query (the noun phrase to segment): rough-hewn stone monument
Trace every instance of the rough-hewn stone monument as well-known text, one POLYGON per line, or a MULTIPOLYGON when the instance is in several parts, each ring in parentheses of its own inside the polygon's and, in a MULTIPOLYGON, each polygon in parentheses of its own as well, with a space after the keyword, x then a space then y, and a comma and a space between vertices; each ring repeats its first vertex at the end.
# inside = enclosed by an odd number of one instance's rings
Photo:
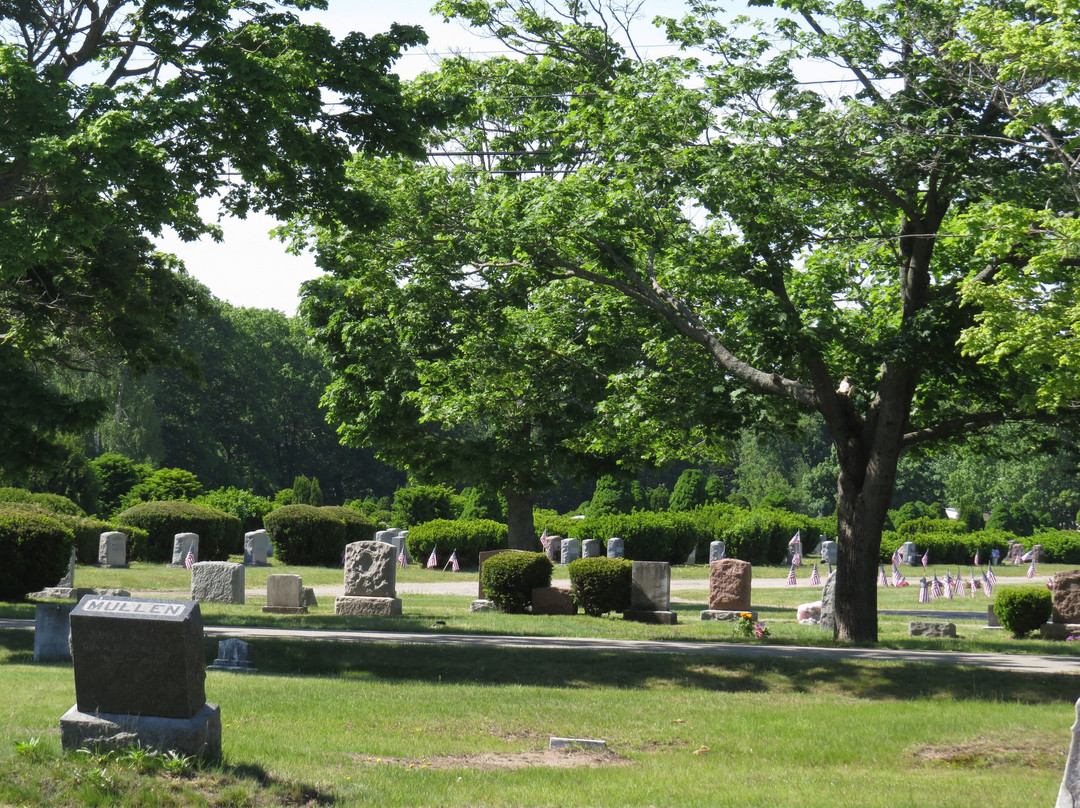
POLYGON ((396 597, 397 554, 394 545, 377 541, 359 541, 346 545, 344 578, 345 594, 335 599, 335 615, 390 616, 402 614, 401 600, 396 597))

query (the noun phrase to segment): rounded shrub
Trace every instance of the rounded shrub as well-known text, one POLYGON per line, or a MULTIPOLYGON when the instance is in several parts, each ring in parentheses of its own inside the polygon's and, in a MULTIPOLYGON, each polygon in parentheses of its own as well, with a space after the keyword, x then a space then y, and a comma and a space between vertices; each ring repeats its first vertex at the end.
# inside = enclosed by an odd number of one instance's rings
POLYGON ((0 488, 0 503, 25 503, 38 505, 48 512, 72 516, 86 516, 84 510, 72 500, 62 495, 46 493, 35 493, 25 489, 17 488, 0 488))
POLYGON ((73 532, 57 519, 44 514, 0 506, 0 556, 5 560, 0 566, 0 601, 18 601, 24 599, 26 594, 54 585, 63 578, 67 571, 74 540, 73 532))
POLYGON ((269 498, 259 496, 248 490, 231 487, 223 487, 201 495, 193 500, 197 504, 216 509, 233 515, 240 519, 243 533, 263 528, 263 519, 275 507, 269 498))
POLYGON ((597 617, 610 612, 623 612, 629 610, 633 562, 624 558, 595 557, 575 560, 566 567, 570 577, 572 595, 575 601, 582 609, 586 615, 597 617))
POLYGON ((441 548, 446 552, 456 551, 459 562, 462 566, 474 566, 478 564, 478 556, 481 551, 503 549, 508 546, 508 529, 506 525, 492 520, 477 519, 473 520, 433 520, 416 526, 410 529, 407 536, 407 547, 412 558, 425 561, 433 549, 441 548))
POLYGON ((456 515, 454 511, 452 490, 444 486, 431 486, 417 485, 397 489, 394 494, 393 504, 391 510, 393 524, 400 528, 407 528, 436 519, 453 519, 456 515))
POLYGON ((185 532, 196 533, 199 537, 199 560, 227 560, 229 555, 243 552, 243 533, 240 520, 231 514, 189 502, 162 501, 142 503, 129 508, 116 515, 114 521, 121 532, 128 532, 124 526, 131 526, 145 531, 145 541, 137 532, 129 536, 128 559, 155 563, 169 563, 171 557, 175 534, 185 532))
POLYGON ((275 548, 275 558, 290 565, 340 566, 346 542, 346 522, 335 514, 313 506, 299 504, 278 508, 264 518, 265 529, 275 548))
POLYGON ((1051 530, 1035 534, 1027 543, 1028 545, 1041 544, 1043 548, 1043 560, 1049 563, 1080 564, 1080 531, 1062 530, 1051 530))
POLYGON ((359 541, 370 541, 374 539, 376 528, 374 521, 356 510, 342 506, 323 506, 318 509, 324 513, 343 521, 345 528, 345 540, 346 544, 359 541))
POLYGON ((550 560, 543 553, 515 552, 499 553, 486 560, 482 568, 480 581, 483 592, 501 610, 508 613, 524 613, 531 607, 532 589, 550 586, 553 566, 550 560))
POLYGON ((1003 628, 1011 632, 1015 638, 1020 638, 1037 629, 1049 619, 1052 613, 1052 597, 1050 592, 1043 587, 1023 586, 1007 586, 997 590, 994 602, 994 612, 1003 628))

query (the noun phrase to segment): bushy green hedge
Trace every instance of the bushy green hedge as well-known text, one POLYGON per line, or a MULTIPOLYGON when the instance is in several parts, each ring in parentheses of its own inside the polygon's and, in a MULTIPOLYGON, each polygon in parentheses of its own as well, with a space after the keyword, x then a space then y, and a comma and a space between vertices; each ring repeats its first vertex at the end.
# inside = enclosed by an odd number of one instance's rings
POLYGON ((347 538, 345 521, 337 515, 324 509, 308 505, 289 505, 273 511, 264 518, 265 529, 275 548, 275 558, 291 565, 340 566, 347 538))
POLYGON ((21 601, 27 593, 37 591, 49 586, 54 586, 63 578, 67 571, 74 540, 73 532, 57 519, 40 513, 0 506, 0 562, 0 601, 21 601))
POLYGON ((198 504, 232 514, 241 520, 241 531, 245 533, 263 528, 263 518, 274 509, 274 504, 269 498, 259 496, 248 490, 231 487, 223 487, 205 493, 192 500, 198 504))
POLYGON ((989 564, 992 549, 999 549, 1002 559, 1006 555, 1010 539, 1016 540, 1012 534, 996 530, 986 530, 973 533, 923 533, 904 535, 892 532, 883 533, 880 557, 881 563, 887 563, 905 541, 914 541, 920 556, 928 551, 930 564, 971 564, 977 552, 980 558, 980 564, 989 564))
POLYGON ((726 557, 747 561, 752 564, 780 564, 786 560, 788 544, 796 532, 800 533, 804 552, 809 553, 821 538, 821 532, 815 520, 807 516, 769 508, 758 508, 750 512, 730 526, 718 537, 725 541, 726 557))
POLYGON ((1041 544, 1043 548, 1042 560, 1049 563, 1080 564, 1080 531, 1054 530, 1035 534, 1024 543, 1029 548, 1035 544, 1041 544))
POLYGON ((116 515, 114 521, 122 532, 129 532, 128 560, 146 561, 153 563, 170 563, 176 533, 189 532, 199 535, 199 561, 227 560, 230 554, 243 553, 243 533, 240 520, 231 514, 189 502, 164 501, 145 503, 133 506, 116 515), (145 542, 140 534, 127 531, 124 526, 140 528, 146 535, 145 542))
POLYGON ((1025 586, 1007 586, 999 588, 996 592, 994 603, 994 612, 1003 628, 1011 632, 1015 638, 1021 638, 1033 631, 1049 620, 1052 613, 1052 597, 1050 592, 1043 587, 1025 586))
POLYGON ((456 550, 459 563, 463 566, 474 566, 478 564, 478 555, 480 551, 503 549, 508 546, 508 529, 506 525, 492 520, 481 519, 469 520, 440 520, 426 522, 409 529, 407 537, 407 546, 411 557, 421 562, 425 562, 434 548, 441 548, 444 557, 448 558, 450 553, 456 550))
POLYGON ((661 561, 683 565, 702 537, 702 530, 689 515, 678 513, 660 513, 640 511, 629 514, 619 514, 578 521, 570 536, 581 540, 595 539, 605 544, 608 538, 619 537, 624 539, 624 554, 627 559, 661 561))
POLYGON ((85 511, 69 498, 61 495, 46 493, 35 493, 25 489, 7 487, 9 488, 0 488, 0 503, 29 503, 39 505, 47 511, 52 513, 73 516, 86 516, 85 511))
POLYGON ((531 605, 532 589, 550 586, 553 566, 545 554, 513 551, 498 554, 486 560, 481 571, 481 587, 486 597, 494 602, 499 609, 508 613, 525 613, 531 605))
POLYGON ((374 539, 376 528, 374 521, 365 515, 350 508, 339 506, 321 506, 320 511, 331 516, 342 520, 345 527, 345 544, 361 541, 370 541, 374 539))
POLYGON ((444 486, 415 485, 396 489, 391 510, 393 525, 400 528, 410 528, 416 525, 437 519, 454 519, 457 515, 454 509, 454 496, 452 491, 444 486))
POLYGON ((908 538, 922 534, 960 534, 966 532, 966 525, 958 521, 946 518, 917 517, 902 523, 896 528, 897 534, 908 538))
POLYGON ((698 532, 698 542, 696 546, 696 559, 698 563, 707 563, 709 556, 709 546, 713 540, 723 540, 723 534, 731 527, 743 519, 751 512, 747 509, 725 503, 702 506, 684 514, 692 520, 698 532))
POLYGON ((610 612, 621 612, 629 610, 632 581, 633 562, 628 559, 598 557, 574 560, 567 567, 570 578, 572 595, 575 601, 582 609, 586 615, 597 617, 610 612))

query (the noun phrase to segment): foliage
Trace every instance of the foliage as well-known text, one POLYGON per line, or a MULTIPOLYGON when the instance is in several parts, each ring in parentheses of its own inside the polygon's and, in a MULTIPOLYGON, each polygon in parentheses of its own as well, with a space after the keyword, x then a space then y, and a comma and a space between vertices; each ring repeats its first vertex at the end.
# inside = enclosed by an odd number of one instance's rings
POLYGON ((141 502, 188 501, 192 501, 203 493, 203 486, 194 474, 182 468, 163 468, 150 473, 144 480, 133 487, 123 498, 121 504, 122 509, 129 509, 141 502))
POLYGON ((346 528, 344 520, 336 515, 310 505, 297 504, 277 508, 264 518, 264 525, 275 549, 275 558, 288 565, 340 566, 346 542, 346 528))
POLYGON ((485 597, 493 601, 500 610, 509 613, 525 613, 531 605, 532 589, 550 586, 553 565, 544 553, 532 553, 521 551, 513 551, 498 554, 488 559, 482 567, 480 585, 485 597))
POLYGON ((753 564, 774 564, 783 563, 787 556, 788 543, 796 532, 800 532, 804 550, 814 547, 822 537, 816 521, 805 516, 768 508, 758 508, 750 511, 727 527, 718 537, 725 541, 727 557, 740 559, 753 564))
POLYGON ((69 499, 60 495, 43 493, 33 493, 25 489, 11 488, 0 488, 0 503, 18 502, 31 503, 39 505, 46 510, 56 514, 63 514, 71 516, 86 516, 85 512, 75 503, 69 499))
POLYGON ((459 518, 463 520, 480 519, 490 519, 502 522, 505 518, 505 504, 496 491, 485 485, 481 484, 476 486, 468 487, 463 491, 464 505, 459 518))
POLYGON ((920 501, 916 500, 903 503, 899 508, 888 512, 888 517, 893 529, 896 530, 906 522, 917 519, 943 519, 945 515, 942 507, 936 504, 929 505, 920 501))
POLYGON ((196 533, 199 537, 199 560, 227 560, 229 555, 243 552, 243 533, 240 520, 234 515, 186 501, 153 501, 132 506, 115 515, 114 521, 122 532, 129 525, 145 531, 145 543, 141 540, 143 534, 135 533, 129 537, 128 559, 158 563, 171 562, 175 534, 183 532, 196 533))
POLYGON ((700 469, 686 469, 680 476, 671 495, 669 508, 673 511, 687 511, 699 506, 706 504, 706 477, 700 469))
POLYGON ((1006 586, 996 590, 993 609, 1003 628, 1011 632, 1015 638, 1019 639, 1036 630, 1052 616, 1052 597, 1050 592, 1043 587, 1021 586, 1006 586))
POLYGON ((968 502, 962 502, 958 507, 958 522, 963 525, 968 532, 973 532, 981 530, 985 527, 986 523, 982 509, 968 502))
POLYGON ((299 475, 294 478, 292 485, 292 504, 305 504, 320 508, 323 504, 323 494, 317 478, 309 478, 303 475, 299 475))
POLYGON ((131 459, 115 452, 106 452, 91 460, 90 464, 97 475, 100 487, 98 495, 98 513, 108 515, 120 509, 120 504, 127 493, 145 478, 143 470, 131 459))
POLYGON ((1080 565, 1080 532, 1073 530, 1049 530, 1037 533, 1029 540, 1029 545, 1040 544, 1043 548, 1043 560, 1049 563, 1074 564, 1080 565))
POLYGON ((629 610, 630 606, 631 583, 633 563, 628 559, 597 557, 596 558, 578 559, 570 563, 566 568, 570 578, 572 596, 587 616, 597 617, 610 612, 621 612, 629 610))
POLYGON ((1005 557, 1010 542, 1016 539, 1015 535, 1004 531, 989 529, 972 533, 955 530, 943 532, 923 532, 908 534, 888 532, 883 535, 879 561, 886 564, 905 541, 914 541, 920 555, 928 552, 930 564, 946 564, 971 565, 977 553, 981 564, 990 564, 991 550, 996 549, 1001 552, 1001 558, 1005 557))
POLYGON ((45 464, 14 477, 8 476, 22 486, 34 491, 59 495, 73 501, 85 512, 94 513, 98 511, 99 480, 86 455, 84 443, 80 436, 72 434, 55 436, 56 447, 63 450, 63 456, 51 463, 45 464))
POLYGON ((197 496, 191 501, 201 505, 231 514, 239 519, 244 533, 263 528, 263 518, 275 507, 268 498, 258 496, 249 490, 232 487, 223 487, 197 496))
POLYGON ((445 486, 412 485, 395 490, 391 512, 391 520, 395 527, 406 528, 436 519, 455 519, 452 503, 452 491, 445 486))
POLYGON ((449 558, 449 552, 456 551, 459 562, 462 566, 477 566, 480 551, 508 548, 508 532, 505 524, 486 519, 458 520, 436 519, 411 527, 407 536, 407 544, 410 556, 423 564, 434 549, 442 548, 443 559, 449 558))
POLYGON ((655 513, 640 511, 630 514, 622 514, 582 520, 576 528, 574 537, 582 539, 597 539, 604 545, 609 538, 616 537, 624 539, 624 553, 626 558, 636 560, 665 561, 674 564, 684 564, 701 539, 701 533, 693 519, 683 514, 669 513, 655 513))
POLYGON ((1050 520, 1048 514, 1037 514, 1028 507, 1021 503, 998 503, 992 510, 986 524, 987 529, 1005 530, 1024 537, 1031 536, 1037 527, 1048 525, 1050 520))
POLYGON ((373 540, 376 532, 376 527, 373 520, 353 509, 342 506, 323 506, 318 509, 322 513, 341 520, 344 524, 345 530, 345 540, 347 544, 352 542, 373 540))
POLYGON ((634 508, 634 500, 630 481, 624 478, 611 475, 603 475, 597 481, 594 493, 587 510, 587 517, 591 519, 617 514, 629 514, 634 508))
POLYGON ((919 517, 899 523, 896 528, 896 532, 900 535, 909 537, 924 533, 955 534, 964 533, 966 526, 958 521, 947 519, 939 519, 924 517, 919 517))
POLYGON ((63 578, 67 571, 73 544, 73 533, 58 520, 45 515, 7 508, 0 504, 0 556, 6 560, 0 566, 0 601, 21 601, 26 594, 55 584, 63 578))

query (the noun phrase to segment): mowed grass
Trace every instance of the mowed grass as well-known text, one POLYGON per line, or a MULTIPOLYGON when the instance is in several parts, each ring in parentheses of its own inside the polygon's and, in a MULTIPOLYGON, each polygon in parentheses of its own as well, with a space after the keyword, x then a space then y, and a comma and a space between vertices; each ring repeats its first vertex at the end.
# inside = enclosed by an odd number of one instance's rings
MULTIPOLYGON (((222 766, 173 774, 161 771, 139 774, 133 764, 60 754, 57 721, 75 700, 71 665, 33 665, 31 632, 0 629, 0 685, 11 695, 0 718, 0 805, 387 806, 891 806, 925 806, 975 802, 981 806, 1038 806, 1051 804, 1060 781, 1080 683, 1073 676, 1035 676, 941 666, 784 661, 756 662, 702 660, 693 656, 312 642, 253 638, 254 674, 207 673, 207 699, 222 706, 224 761, 222 766), (547 753, 550 736, 605 739, 607 755, 547 753)), ((206 638, 206 658, 212 659, 217 643, 206 638)))

